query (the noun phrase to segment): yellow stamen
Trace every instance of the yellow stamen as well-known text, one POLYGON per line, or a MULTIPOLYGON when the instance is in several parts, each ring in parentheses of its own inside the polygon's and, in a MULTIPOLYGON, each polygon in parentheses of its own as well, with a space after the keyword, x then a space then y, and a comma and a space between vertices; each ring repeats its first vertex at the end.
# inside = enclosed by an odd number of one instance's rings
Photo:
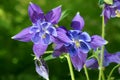
POLYGON ((77 48, 80 47, 80 42, 79 41, 75 41, 75 44, 77 48))
POLYGON ((46 38, 46 34, 44 34, 43 33, 42 38, 46 38))
POLYGON ((120 10, 116 10, 115 13, 116 13, 116 17, 120 17, 120 10))

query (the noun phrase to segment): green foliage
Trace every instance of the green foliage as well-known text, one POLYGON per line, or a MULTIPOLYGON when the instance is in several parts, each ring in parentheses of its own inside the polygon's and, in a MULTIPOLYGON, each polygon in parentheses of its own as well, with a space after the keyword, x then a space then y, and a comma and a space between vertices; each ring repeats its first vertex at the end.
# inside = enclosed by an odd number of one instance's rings
POLYGON ((104 0, 105 3, 109 4, 113 4, 113 0, 104 0))

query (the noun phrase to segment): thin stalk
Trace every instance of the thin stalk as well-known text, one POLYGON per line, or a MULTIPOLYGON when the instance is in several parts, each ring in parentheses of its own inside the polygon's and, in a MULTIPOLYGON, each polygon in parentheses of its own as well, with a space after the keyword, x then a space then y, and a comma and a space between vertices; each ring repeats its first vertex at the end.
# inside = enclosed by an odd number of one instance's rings
POLYGON ((108 76, 108 79, 106 80, 110 80, 112 74, 115 69, 120 66, 120 64, 119 64, 115 66, 111 71, 108 76))
POLYGON ((53 51, 46 51, 45 54, 53 53, 53 51))
POLYGON ((72 64, 70 58, 69 54, 66 54, 65 56, 67 59, 68 64, 70 72, 71 78, 71 80, 75 80, 74 75, 72 64))
POLYGON ((87 65, 84 65, 84 69, 87 80, 91 80, 89 78, 88 72, 86 66, 87 65))
MULTIPOLYGON (((101 80, 103 73, 103 66, 104 54, 104 46, 102 46, 101 50, 100 59, 99 63, 100 61, 99 66, 99 79, 97 80, 101 80)), ((101 35, 104 40, 105 36, 105 24, 104 21, 105 23, 104 16, 102 16, 102 17, 102 34, 101 35)), ((103 8, 104 8, 104 7, 103 6, 103 8)), ((103 78, 103 80, 104 80, 104 79, 103 78)))

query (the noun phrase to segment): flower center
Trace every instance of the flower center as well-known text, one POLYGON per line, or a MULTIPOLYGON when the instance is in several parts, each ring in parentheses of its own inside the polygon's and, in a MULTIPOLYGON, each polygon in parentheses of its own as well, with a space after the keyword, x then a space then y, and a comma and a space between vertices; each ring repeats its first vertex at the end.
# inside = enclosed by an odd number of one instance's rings
POLYGON ((43 34, 42 37, 43 39, 46 38, 46 34, 43 34))
POLYGON ((80 42, 79 41, 75 41, 75 44, 78 49, 80 46, 80 42))
POLYGON ((115 13, 116 13, 116 17, 120 17, 120 10, 116 10, 115 13))

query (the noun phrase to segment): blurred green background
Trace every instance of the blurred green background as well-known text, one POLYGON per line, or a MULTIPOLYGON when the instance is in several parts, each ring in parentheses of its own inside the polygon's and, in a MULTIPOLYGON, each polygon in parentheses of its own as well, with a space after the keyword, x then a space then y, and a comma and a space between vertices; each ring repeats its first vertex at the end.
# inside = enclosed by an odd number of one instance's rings
MULTIPOLYGON (((86 31, 91 35, 96 34, 100 35, 101 33, 101 20, 100 13, 101 15, 101 10, 98 5, 98 1, 96 0, 0 0, 0 80, 44 80, 40 77, 39 77, 35 71, 35 67, 33 58, 34 57, 30 55, 33 54, 32 49, 32 43, 27 43, 16 41, 11 39, 11 37, 22 30, 22 29, 31 25, 31 21, 29 20, 28 11, 28 6, 30 1, 37 4, 42 8, 45 13, 57 6, 62 5, 62 9, 63 11, 67 9, 69 14, 67 17, 66 17, 61 21, 60 21, 59 25, 64 25, 69 29, 72 18, 75 16, 76 12, 80 12, 81 16, 83 16, 85 23, 84 31, 86 31)), ((116 18, 109 20, 106 26, 106 40, 110 41, 108 42, 110 43, 106 46, 109 52, 112 53, 113 53, 120 50, 120 19, 116 18)), ((70 77, 68 65, 66 60, 65 59, 61 60, 60 59, 57 59, 48 61, 47 62, 49 68, 50 80, 70 80, 70 77)), ((76 80, 86 80, 86 78, 83 70, 80 72, 78 72, 74 70, 76 80)), ((97 70, 91 71, 93 70, 89 70, 91 80, 97 80, 98 72, 97 70)), ((118 71, 117 68, 113 75, 113 76, 117 77, 114 79, 120 79, 120 74, 118 74, 118 71)), ((106 70, 105 75, 107 75, 112 68, 114 64, 111 64, 106 70)))

